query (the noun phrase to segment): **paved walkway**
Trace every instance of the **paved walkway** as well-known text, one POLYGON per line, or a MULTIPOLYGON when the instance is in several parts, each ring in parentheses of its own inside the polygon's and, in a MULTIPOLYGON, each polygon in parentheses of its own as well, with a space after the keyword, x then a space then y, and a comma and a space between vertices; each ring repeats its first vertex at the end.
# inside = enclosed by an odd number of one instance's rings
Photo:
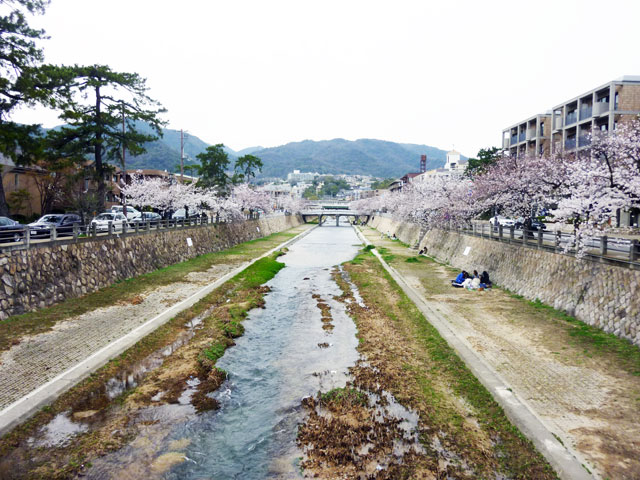
MULTIPOLYGON (((148 291, 141 295, 142 302, 117 304, 105 308, 101 308, 56 324, 51 331, 22 338, 20 342, 0 355, 0 431, 15 423, 10 417, 26 410, 16 404, 50 401, 53 395, 58 394, 110 359, 116 356, 127 347, 192 304, 207 293, 222 280, 226 280, 249 265, 247 257, 231 257, 223 264, 217 264, 204 272, 195 272, 188 274, 185 282, 177 282, 148 291), (94 356, 97 352, 103 352, 91 364, 80 370, 76 368, 94 356), (66 379, 61 379, 65 372, 75 372, 66 379), (47 384, 61 380, 61 385, 55 387, 47 384), (150 319, 157 319, 154 325, 146 326, 150 319), (125 338, 126 342, 121 346, 116 345, 125 338), (46 391, 33 395, 44 387, 46 391)), ((306 224, 291 230, 296 233, 309 231, 306 224)), ((253 261, 272 252, 256 251, 253 261)), ((33 411, 33 405, 28 405, 28 410, 33 411)))
MULTIPOLYGON (((451 339, 469 352, 469 357, 476 365, 485 366, 487 372, 494 375, 505 388, 493 390, 509 405, 509 396, 531 412, 540 425, 563 443, 575 456, 591 470, 595 478, 640 478, 640 420, 637 415, 640 399, 640 378, 624 371, 613 358, 592 357, 569 342, 566 328, 558 322, 527 310, 523 301, 512 298, 500 290, 481 292, 450 288, 449 281, 453 274, 447 268, 432 262, 409 263, 404 261, 408 256, 415 256, 416 252, 388 239, 375 230, 365 227, 362 232, 370 242, 377 246, 386 248, 398 257, 390 260, 391 268, 418 298, 416 304, 424 307, 425 317, 434 324, 441 322, 444 331, 451 333, 451 339)), ((527 425, 519 425, 526 433, 527 425)), ((563 478, 578 478, 571 474, 563 478)), ((546 448, 544 443, 537 448, 546 448)))

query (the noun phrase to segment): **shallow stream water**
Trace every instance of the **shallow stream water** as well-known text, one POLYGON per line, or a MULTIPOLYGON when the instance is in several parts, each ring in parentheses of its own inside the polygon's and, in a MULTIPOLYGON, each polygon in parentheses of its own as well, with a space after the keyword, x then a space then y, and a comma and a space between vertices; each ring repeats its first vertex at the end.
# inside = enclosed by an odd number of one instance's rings
POLYGON ((304 397, 345 385, 348 379, 348 369, 358 361, 356 327, 346 312, 344 304, 335 300, 342 292, 331 276, 331 268, 356 256, 360 243, 353 229, 346 225, 338 227, 330 226, 318 228, 291 246, 287 254, 278 258, 287 265, 267 284, 272 290, 265 297, 265 308, 252 310, 244 323, 245 332, 218 362, 217 366, 229 372, 229 378, 214 395, 220 402, 220 409, 196 415, 189 401, 189 388, 183 395, 182 404, 149 408, 140 420, 150 424, 128 447, 97 461, 88 473, 88 478, 115 478, 218 479, 300 478, 298 460, 302 455, 296 445, 297 426, 305 417, 300 403, 304 397), (332 330, 323 329, 319 301, 329 304, 332 330))

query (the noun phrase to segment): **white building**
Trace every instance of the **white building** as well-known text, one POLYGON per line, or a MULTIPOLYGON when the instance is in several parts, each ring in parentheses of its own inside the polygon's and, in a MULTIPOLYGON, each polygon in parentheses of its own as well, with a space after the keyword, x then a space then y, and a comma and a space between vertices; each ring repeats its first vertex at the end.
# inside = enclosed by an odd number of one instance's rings
POLYGON ((316 176, 320 175, 316 172, 317 173, 307 172, 300 172, 300 170, 295 170, 291 173, 288 173, 287 178, 287 182, 312 182, 316 176))
POLYGON ((424 181, 427 177, 436 176, 461 176, 464 172, 468 164, 468 161, 462 159, 460 152, 452 150, 446 153, 446 161, 444 167, 427 171, 414 178, 413 181, 424 181))

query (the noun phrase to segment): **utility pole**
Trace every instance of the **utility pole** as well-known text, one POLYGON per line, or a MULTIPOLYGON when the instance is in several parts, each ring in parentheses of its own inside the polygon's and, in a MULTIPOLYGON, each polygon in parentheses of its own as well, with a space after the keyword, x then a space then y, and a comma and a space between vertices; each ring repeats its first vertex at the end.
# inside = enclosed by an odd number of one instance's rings
POLYGON ((184 136, 183 129, 181 129, 181 160, 180 167, 181 179, 181 183, 184 183, 184 136))
MULTIPOLYGON (((126 185, 126 169, 125 152, 126 148, 125 135, 125 114, 124 103, 122 106, 122 168, 123 170, 122 175, 124 175, 124 182, 126 185)), ((123 206, 123 214, 127 219, 127 212, 126 197, 121 193, 122 200, 123 206)))

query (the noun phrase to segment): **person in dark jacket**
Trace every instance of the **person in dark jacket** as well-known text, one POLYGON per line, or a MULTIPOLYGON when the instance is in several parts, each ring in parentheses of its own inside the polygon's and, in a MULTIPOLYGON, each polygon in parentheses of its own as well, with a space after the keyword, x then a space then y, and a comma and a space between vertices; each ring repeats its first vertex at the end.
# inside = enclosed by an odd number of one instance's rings
POLYGON ((462 284, 469 276, 468 272, 464 271, 462 271, 456 278, 456 279, 451 281, 451 285, 454 287, 458 288, 462 288, 462 284))
POLYGON ((480 276, 480 286, 484 288, 491 288, 492 284, 490 280, 489 275, 487 271, 483 271, 481 275, 480 276))

